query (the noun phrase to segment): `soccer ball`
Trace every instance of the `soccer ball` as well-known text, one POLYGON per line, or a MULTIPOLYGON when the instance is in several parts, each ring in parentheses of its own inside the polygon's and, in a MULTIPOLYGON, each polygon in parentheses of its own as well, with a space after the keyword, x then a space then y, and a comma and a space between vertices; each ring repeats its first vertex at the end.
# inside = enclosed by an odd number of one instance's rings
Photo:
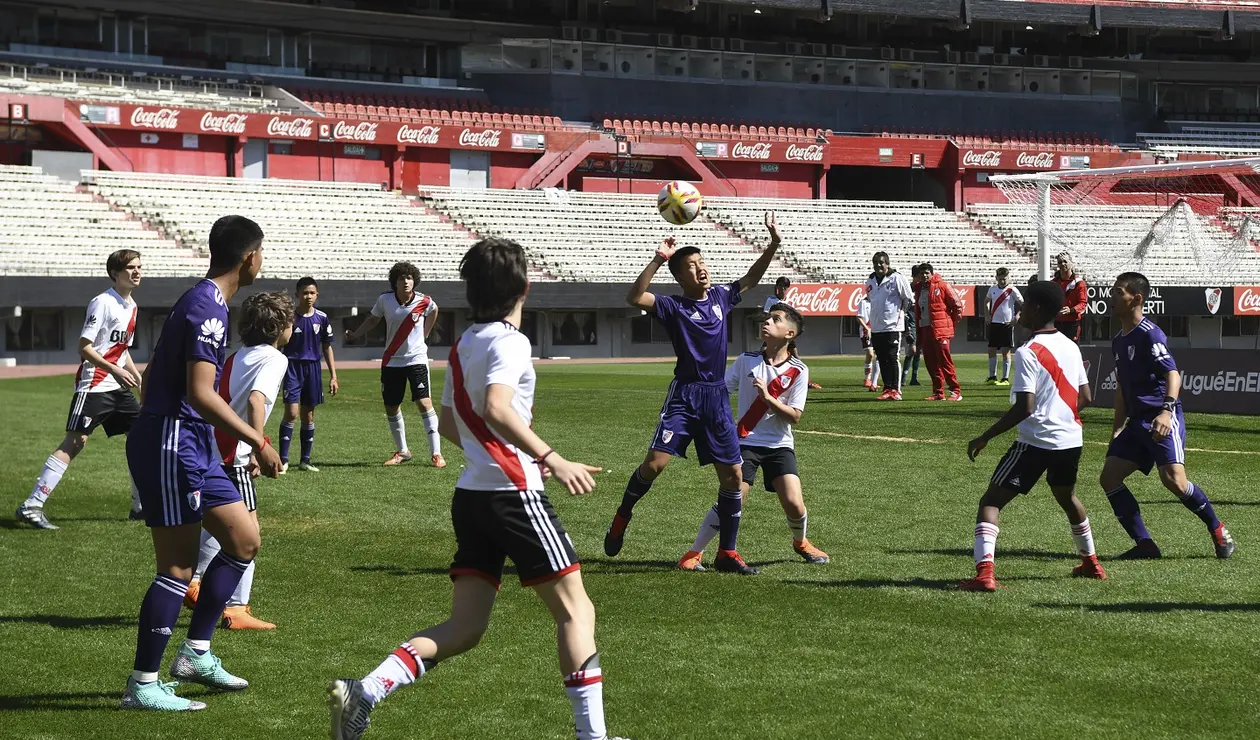
POLYGON ((668 222, 675 225, 684 225, 693 221, 700 212, 703 202, 702 197, 698 190, 691 184, 683 181, 673 181, 666 184, 660 191, 658 195, 658 210, 663 218, 668 222))

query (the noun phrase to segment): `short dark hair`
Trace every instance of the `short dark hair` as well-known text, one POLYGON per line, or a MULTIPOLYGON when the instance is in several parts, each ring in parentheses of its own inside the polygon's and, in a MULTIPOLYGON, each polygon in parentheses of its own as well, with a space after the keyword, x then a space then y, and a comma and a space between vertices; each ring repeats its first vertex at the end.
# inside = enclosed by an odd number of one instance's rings
POLYGON ((886 261, 890 261, 889 255, 884 251, 878 251, 872 255, 871 261, 873 263, 877 260, 882 257, 886 261))
POLYGON ((798 339, 803 332, 803 316, 795 308, 788 304, 783 302, 779 302, 772 305, 769 310, 769 313, 780 312, 784 313, 788 319, 794 326, 796 330, 798 339))
POLYGON ((1024 296, 1024 304, 1025 310, 1032 309, 1039 316, 1044 318, 1048 321, 1054 319, 1065 304, 1065 295, 1063 289, 1054 281, 1037 281, 1030 285, 1024 296))
POLYGON ((528 289, 528 264, 524 248, 512 240, 492 237, 483 239, 474 244, 465 254, 459 263, 459 275, 465 283, 466 297, 474 323, 486 323, 501 320, 510 314, 528 289))
POLYGON ((239 330, 242 341, 245 346, 251 346, 274 343, 287 327, 294 322, 295 305, 291 297, 282 292, 264 292, 252 295, 245 299, 242 306, 239 330))
POLYGON ((1136 272, 1125 272, 1116 277, 1115 283, 1122 284, 1126 291, 1132 294, 1138 294, 1142 295, 1144 300, 1150 296, 1151 290, 1151 286, 1149 280, 1143 274, 1136 272))
POLYGON ((672 275, 677 278, 682 268, 683 262, 686 258, 694 254, 701 254, 700 248, 693 246, 685 246, 677 249, 669 259, 667 264, 672 275))
POLYGON ((115 273, 123 271, 131 261, 141 256, 138 251, 131 249, 121 249, 111 253, 107 259, 106 266, 107 274, 112 281, 114 279, 115 273))
POLYGON ((390 270, 388 275, 388 279, 391 290, 396 290, 397 283, 402 277, 410 276, 413 281, 413 289, 419 283, 420 277, 420 273, 418 269, 413 263, 402 261, 393 265, 390 270))
POLYGON ((911 267, 911 273, 912 277, 918 276, 922 274, 923 269, 921 264, 917 264, 911 267))
POLYGON ((923 262, 919 266, 921 272, 935 272, 933 265, 927 262, 923 262))
POLYGON ((210 268, 229 269, 238 266, 246 256, 260 247, 264 234, 260 226, 249 218, 237 215, 223 216, 214 223, 209 234, 210 268))
POLYGON ((775 286, 776 290, 781 288, 786 290, 787 288, 791 286, 791 279, 786 276, 781 276, 775 281, 775 286))
POLYGON ((1039 278, 1039 274, 1033 274, 1028 281, 1028 285, 1031 286, 1038 282, 1039 278))
POLYGON ((316 279, 310 276, 306 276, 299 279, 296 284, 296 292, 301 292, 306 286, 314 286, 318 291, 318 285, 316 279))
POLYGON ((996 276, 1000 278, 1005 278, 1009 276, 1009 269, 1005 267, 999 267, 996 272, 996 276))

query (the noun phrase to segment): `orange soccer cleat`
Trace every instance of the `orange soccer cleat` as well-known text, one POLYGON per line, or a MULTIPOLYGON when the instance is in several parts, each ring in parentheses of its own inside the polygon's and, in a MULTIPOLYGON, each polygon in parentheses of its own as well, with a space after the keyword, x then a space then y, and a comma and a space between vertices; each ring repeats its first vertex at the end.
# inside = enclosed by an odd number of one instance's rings
POLYGON ((443 468, 447 466, 447 462, 446 462, 441 454, 434 454, 431 458, 432 465, 436 468, 443 468))
POLYGON ((680 560, 678 564, 679 569, 690 571, 702 571, 706 570, 702 563, 703 553, 695 551, 688 551, 680 560))
POLYGON ((200 579, 194 579, 188 585, 183 602, 184 607, 190 609, 194 609, 196 605, 199 593, 200 583, 200 579))
POLYGON ((1083 558, 1081 564, 1073 568, 1072 573, 1072 577, 1089 578, 1100 580, 1106 580, 1107 576, 1096 555, 1090 555, 1083 558))
POLYGON ((254 616, 249 605, 238 605, 225 608, 220 626, 225 629, 238 630, 274 630, 276 625, 260 619, 254 616))
POLYGON ((963 397, 960 390, 955 390, 951 392, 946 400, 953 402, 959 402, 963 400, 963 397))
POLYGON ((946 397, 940 393, 935 393, 924 398, 925 401, 945 401, 946 397))
POLYGON ((413 455, 409 452, 398 451, 383 464, 386 466, 392 466, 399 465, 405 462, 412 460, 413 455))
POLYGON ((812 390, 821 390, 823 386, 813 381, 809 381, 807 387, 812 390))
POLYGON ((802 557, 807 563, 814 564, 825 564, 829 563, 829 558, 828 554, 814 546, 807 538, 798 542, 794 540, 793 545, 794 551, 802 557))

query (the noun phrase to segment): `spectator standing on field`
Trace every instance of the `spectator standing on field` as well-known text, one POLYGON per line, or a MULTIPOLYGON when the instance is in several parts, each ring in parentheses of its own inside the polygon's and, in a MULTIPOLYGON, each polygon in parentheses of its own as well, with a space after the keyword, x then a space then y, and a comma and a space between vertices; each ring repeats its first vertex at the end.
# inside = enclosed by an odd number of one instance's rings
POLYGON ((1055 324, 1056 329, 1078 344, 1081 338, 1082 324, 1086 314, 1088 298, 1087 293, 1088 288, 1086 282, 1075 272, 1073 259, 1070 253, 1065 251, 1056 256, 1056 270, 1054 281, 1065 293, 1065 305, 1061 310, 1055 324))
POLYGON ((899 354, 901 334, 905 329, 905 312, 913 308, 914 298, 909 281, 905 276, 890 268, 889 258, 886 252, 880 251, 872 256, 873 272, 866 282, 867 297, 870 302, 870 324, 872 341, 885 389, 878 400, 901 400, 900 379, 901 379, 899 354))
MULTIPOLYGON (((906 352, 902 364, 902 386, 907 386, 907 374, 910 374, 908 386, 920 386, 917 376, 919 369, 922 349, 917 339, 917 331, 916 310, 908 310, 906 316, 904 338, 906 345, 906 352)), ((920 264, 912 268, 911 274, 912 291, 917 297, 918 284, 922 273, 920 264)))
POLYGON ((916 316, 919 326, 919 342, 922 347, 932 384, 933 394, 925 399, 931 401, 962 401, 962 395, 949 346, 955 332, 955 324, 962 319, 961 306, 953 289, 944 279, 934 273, 933 267, 928 262, 920 266, 922 272, 916 306, 916 316), (950 392, 947 398, 945 391, 947 384, 950 392))

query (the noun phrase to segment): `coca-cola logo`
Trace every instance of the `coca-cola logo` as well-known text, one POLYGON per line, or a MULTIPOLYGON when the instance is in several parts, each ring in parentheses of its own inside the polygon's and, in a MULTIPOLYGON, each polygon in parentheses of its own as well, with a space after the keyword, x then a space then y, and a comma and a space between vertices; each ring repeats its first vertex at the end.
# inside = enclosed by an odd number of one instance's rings
POLYGON ((862 285, 831 284, 811 285, 806 284, 789 287, 783 301, 805 315, 855 315, 865 293, 862 285))
POLYGON ((1016 166, 1020 168, 1033 169, 1053 169, 1056 155, 1048 152, 1033 153, 1021 152, 1017 157, 1016 166))
POLYGON ((272 136, 291 138, 308 138, 312 135, 314 123, 313 119, 297 118, 290 120, 286 120, 273 116, 268 121, 266 129, 268 134, 272 136))
POLYGON ((343 140, 374 142, 376 139, 378 123, 361 122, 356 124, 338 121, 333 128, 332 134, 334 139, 343 140))
POLYGON ((802 147, 798 147, 794 144, 788 144, 785 155, 787 160, 821 162, 823 159, 824 150, 822 145, 815 144, 802 147))
POLYGON ((179 113, 178 109, 163 108, 150 111, 140 106, 132 110, 130 118, 130 123, 132 127, 172 130, 178 126, 179 113))
POLYGON ((498 130, 489 129, 478 132, 465 128, 460 133, 458 139, 459 146, 469 146, 481 148, 498 148, 502 132, 498 130))
POLYGON ((1235 311, 1236 315, 1253 314, 1260 314, 1260 288, 1248 287, 1237 291, 1235 311))
POLYGON ((1000 152, 991 150, 987 151, 979 152, 972 150, 967 150, 962 157, 962 164, 967 167, 991 167, 995 168, 1001 166, 1002 156, 1000 152))
POLYGON ((771 144, 762 142, 749 145, 740 142, 736 142, 731 149, 731 156, 735 158, 740 158, 760 160, 768 160, 771 156, 771 144))
POLYGON ((441 130, 441 126, 436 126, 428 125, 417 128, 412 128, 405 124, 398 129, 396 137, 398 143, 408 143, 420 145, 437 145, 439 134, 441 130))
POLYGON ((207 111, 200 120, 200 131, 228 134, 244 134, 246 122, 248 118, 247 114, 232 113, 223 115, 216 115, 207 111))

